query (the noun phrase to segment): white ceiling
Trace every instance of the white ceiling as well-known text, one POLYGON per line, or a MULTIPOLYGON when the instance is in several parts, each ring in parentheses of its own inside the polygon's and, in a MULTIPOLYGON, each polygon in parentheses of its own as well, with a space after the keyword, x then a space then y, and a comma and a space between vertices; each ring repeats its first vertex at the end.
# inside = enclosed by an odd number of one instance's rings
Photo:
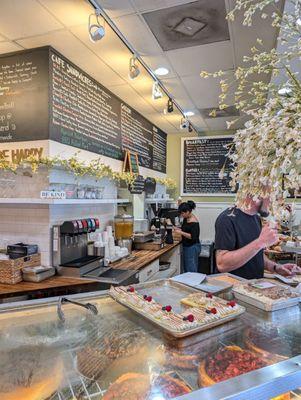
MULTIPOLYGON (((152 79, 143 69, 138 79, 131 81, 128 76, 129 51, 107 25, 105 38, 93 44, 88 37, 87 23, 89 14, 94 11, 87 0, 0 0, 0 54, 18 50, 48 45, 52 46, 157 125, 168 133, 178 133, 181 116, 178 112, 164 115, 163 110, 166 105, 166 98, 155 101, 151 98, 152 79)), ((211 71, 220 70, 231 70, 240 64, 243 56, 258 36, 265 39, 267 49, 274 46, 276 33, 267 22, 259 19, 252 28, 243 27, 240 20, 229 25, 230 41, 216 43, 163 52, 141 13, 188 3, 192 0, 98 0, 99 5, 104 8, 127 39, 152 69, 165 65, 170 71, 169 75, 162 80, 171 93, 184 110, 193 110, 196 116, 190 118, 199 131, 210 130, 220 130, 226 127, 225 118, 203 120, 197 108, 217 107, 219 90, 218 80, 205 80, 199 77, 199 72, 204 69, 211 71)), ((226 7, 229 7, 229 2, 234 0, 226 0, 226 7)))

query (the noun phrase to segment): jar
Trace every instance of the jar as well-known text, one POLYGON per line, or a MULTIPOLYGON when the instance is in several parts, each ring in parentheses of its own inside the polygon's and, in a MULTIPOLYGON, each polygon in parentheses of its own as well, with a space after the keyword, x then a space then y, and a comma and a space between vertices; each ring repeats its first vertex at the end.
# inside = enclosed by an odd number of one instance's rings
POLYGON ((125 239, 129 239, 132 237, 133 233, 134 220, 133 216, 127 215, 123 214, 125 215, 118 215, 114 217, 114 222, 115 236, 116 240, 125 239))

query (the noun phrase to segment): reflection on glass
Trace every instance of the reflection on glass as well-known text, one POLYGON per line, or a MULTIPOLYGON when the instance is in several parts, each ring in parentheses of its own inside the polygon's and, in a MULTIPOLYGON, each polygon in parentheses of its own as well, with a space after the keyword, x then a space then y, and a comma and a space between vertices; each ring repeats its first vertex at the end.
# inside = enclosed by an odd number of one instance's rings
MULTIPOLYGON (((300 313, 296 307, 270 314, 258 310, 247 312, 236 321, 204 333, 176 341, 164 336, 154 326, 108 298, 96 299, 88 299, 97 306, 100 315, 94 316, 71 305, 66 305, 65 311, 66 321, 64 325, 58 321, 55 307, 51 306, 26 311, 0 315, 0 400, 38 400, 43 399, 60 400, 89 399, 93 400, 130 399, 161 400, 170 399, 198 389, 262 367, 266 365, 273 364, 301 353, 300 313)), ((286 394, 278 399, 284 400, 289 399, 286 394)), ((172 293, 164 293, 168 298, 172 293)))

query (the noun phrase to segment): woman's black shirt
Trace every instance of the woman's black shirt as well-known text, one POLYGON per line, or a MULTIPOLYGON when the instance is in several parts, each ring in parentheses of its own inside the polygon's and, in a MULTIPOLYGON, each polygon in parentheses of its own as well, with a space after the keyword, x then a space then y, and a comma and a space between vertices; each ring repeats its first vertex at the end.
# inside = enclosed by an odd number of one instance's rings
POLYGON ((182 236, 182 242, 183 246, 187 247, 191 246, 195 244, 199 244, 200 242, 199 238, 200 234, 200 229, 199 222, 187 222, 187 221, 186 217, 183 221, 182 226, 182 230, 183 232, 191 234, 191 239, 185 238, 187 237, 182 236))

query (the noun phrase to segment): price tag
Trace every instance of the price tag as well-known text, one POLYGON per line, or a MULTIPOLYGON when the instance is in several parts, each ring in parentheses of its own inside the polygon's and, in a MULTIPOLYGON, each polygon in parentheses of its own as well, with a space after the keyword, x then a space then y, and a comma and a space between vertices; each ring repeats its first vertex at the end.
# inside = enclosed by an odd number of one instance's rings
POLYGON ((258 289, 268 289, 276 286, 278 286, 274 284, 269 282, 263 281, 264 282, 256 283, 252 284, 252 286, 258 289))

